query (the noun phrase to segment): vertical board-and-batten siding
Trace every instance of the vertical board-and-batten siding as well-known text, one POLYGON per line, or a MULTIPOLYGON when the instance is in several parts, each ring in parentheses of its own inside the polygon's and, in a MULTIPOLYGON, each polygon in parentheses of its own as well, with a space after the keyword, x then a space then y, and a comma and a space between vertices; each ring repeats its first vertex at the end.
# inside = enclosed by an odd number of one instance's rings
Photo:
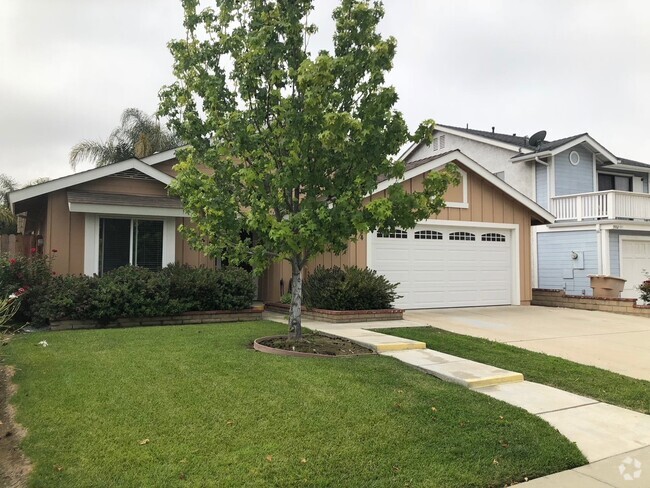
POLYGON ((548 166, 539 163, 535 163, 535 172, 536 194, 536 200, 539 205, 548 210, 549 209, 548 192, 548 166))
POLYGON ((585 231, 545 232, 537 234, 538 256, 538 287, 550 289, 565 289, 568 294, 579 294, 592 295, 589 275, 598 273, 598 253, 597 234, 595 230, 585 231), (572 251, 584 253, 584 269, 573 269, 576 261, 571 258, 572 251))
POLYGON ((555 187, 555 195, 557 196, 591 192, 594 191, 594 170, 593 153, 581 145, 579 145, 565 151, 556 155, 554 159, 555 187), (580 156, 580 160, 578 165, 572 165, 568 157, 572 151, 576 151, 580 156))

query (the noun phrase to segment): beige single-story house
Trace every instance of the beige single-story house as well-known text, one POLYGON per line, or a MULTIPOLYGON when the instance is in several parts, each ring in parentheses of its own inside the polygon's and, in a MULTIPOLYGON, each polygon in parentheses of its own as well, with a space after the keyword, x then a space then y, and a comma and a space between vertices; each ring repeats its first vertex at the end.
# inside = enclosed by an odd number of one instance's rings
MULTIPOLYGON (((338 256, 328 253, 315 258, 306 269, 308 273, 317 266, 367 266, 386 276, 390 281, 399 282, 398 293, 403 296, 395 305, 404 308, 425 308, 519 304, 529 304, 532 298, 531 275, 531 226, 551 223, 554 216, 461 152, 456 150, 408 163, 403 181, 380 181, 376 190, 368 199, 382 198, 390 184, 401 183, 409 191, 418 191, 428 171, 437 171, 452 162, 459 167, 462 178, 460 185, 449 189, 445 197, 447 208, 411 229, 365 235, 350 244, 346 253, 338 256)), ((43 253, 54 256, 53 270, 60 274, 101 274, 122 265, 131 264, 156 269, 175 262, 198 266, 215 267, 215 261, 190 247, 177 230, 180 224, 190 222, 179 199, 169 196, 167 187, 174 177, 175 151, 171 150, 141 159, 132 159, 82 172, 12 192, 10 201, 15 213, 26 215, 25 233, 41 236, 43 253)), ((268 302, 276 301, 288 290, 291 275, 288 263, 275 263, 258 280, 258 299, 268 302)))

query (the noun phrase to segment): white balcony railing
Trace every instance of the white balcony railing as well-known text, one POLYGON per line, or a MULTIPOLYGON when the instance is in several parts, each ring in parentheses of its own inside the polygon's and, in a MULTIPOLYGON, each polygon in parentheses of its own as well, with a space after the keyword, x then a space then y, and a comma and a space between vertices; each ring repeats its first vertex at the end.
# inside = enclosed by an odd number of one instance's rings
POLYGON ((650 220, 650 194, 611 190, 613 191, 606 191, 560 196, 551 198, 551 206, 550 210, 556 217, 556 221, 577 221, 597 219, 617 219, 650 220))

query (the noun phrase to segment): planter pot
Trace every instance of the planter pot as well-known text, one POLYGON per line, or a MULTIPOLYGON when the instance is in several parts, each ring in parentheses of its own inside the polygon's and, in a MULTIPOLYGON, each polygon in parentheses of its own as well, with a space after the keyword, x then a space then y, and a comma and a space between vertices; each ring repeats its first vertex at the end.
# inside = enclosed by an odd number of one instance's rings
POLYGON ((619 298, 624 288, 626 280, 618 277, 603 275, 588 275, 591 281, 590 284, 593 290, 594 297, 613 298, 619 298))

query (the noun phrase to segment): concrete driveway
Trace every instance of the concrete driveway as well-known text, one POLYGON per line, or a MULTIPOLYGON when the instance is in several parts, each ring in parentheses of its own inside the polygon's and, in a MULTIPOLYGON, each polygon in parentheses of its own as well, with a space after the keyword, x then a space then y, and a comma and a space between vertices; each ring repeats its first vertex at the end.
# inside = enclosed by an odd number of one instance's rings
MULTIPOLYGON (((650 319, 603 312, 532 306, 508 306, 448 309, 412 310, 405 313, 404 319, 429 325, 452 332, 484 338, 606 369, 637 378, 650 380, 650 319)), ((435 349, 435 344, 429 344, 431 348, 435 349)))

